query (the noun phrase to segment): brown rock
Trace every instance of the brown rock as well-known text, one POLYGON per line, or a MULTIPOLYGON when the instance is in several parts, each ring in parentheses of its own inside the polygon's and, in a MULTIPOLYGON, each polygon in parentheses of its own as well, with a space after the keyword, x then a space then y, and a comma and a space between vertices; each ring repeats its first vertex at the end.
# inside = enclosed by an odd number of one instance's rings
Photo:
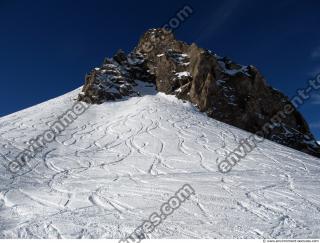
MULTIPOLYGON (((115 67, 113 72, 124 79, 127 86, 136 79, 140 79, 151 82, 155 82, 158 90, 167 94, 175 94, 178 98, 190 101, 198 107, 200 111, 205 112, 213 118, 251 132, 263 131, 264 137, 276 142, 315 156, 320 157, 320 147, 316 142, 306 122, 302 116, 293 106, 288 98, 268 85, 258 69, 253 66, 242 66, 227 58, 220 57, 207 50, 200 48, 195 44, 189 45, 175 39, 172 33, 162 29, 152 29, 145 33, 132 53, 127 56, 121 51, 112 59, 122 67, 115 67), (284 111, 290 106, 292 111, 285 115, 284 111), (129 56, 134 57, 136 62, 128 62, 129 56), (124 68, 127 72, 123 73, 124 68)), ((96 71, 86 77, 86 83, 83 89, 84 95, 93 98, 99 102, 110 99, 117 99, 117 94, 121 96, 131 92, 120 92, 115 94, 105 89, 101 91, 95 87, 101 83, 98 78, 101 73, 96 71)))

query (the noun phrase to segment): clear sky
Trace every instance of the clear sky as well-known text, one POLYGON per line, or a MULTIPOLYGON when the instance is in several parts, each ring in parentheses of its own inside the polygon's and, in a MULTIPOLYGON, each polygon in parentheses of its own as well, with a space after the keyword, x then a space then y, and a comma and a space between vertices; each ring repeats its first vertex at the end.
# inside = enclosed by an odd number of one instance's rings
MULTIPOLYGON (((83 84, 85 74, 102 63, 104 57, 111 56, 120 48, 129 51, 134 47, 140 37, 147 29, 161 26, 169 21, 182 6, 189 5, 195 12, 175 31, 177 38, 189 42, 196 42, 199 46, 212 50, 221 56, 227 56, 244 65, 252 64, 259 68, 272 86, 280 90, 290 97, 294 95, 297 89, 305 87, 309 78, 320 72, 320 1, 314 0, 257 0, 194 1, 190 0, 132 1, 108 1, 92 0, 88 1, 54 0, 29 0, 0 0, 0 56, 1 102, 0 117, 55 97, 77 88, 83 84)), ((300 110, 320 141, 320 95, 318 91, 300 110)))

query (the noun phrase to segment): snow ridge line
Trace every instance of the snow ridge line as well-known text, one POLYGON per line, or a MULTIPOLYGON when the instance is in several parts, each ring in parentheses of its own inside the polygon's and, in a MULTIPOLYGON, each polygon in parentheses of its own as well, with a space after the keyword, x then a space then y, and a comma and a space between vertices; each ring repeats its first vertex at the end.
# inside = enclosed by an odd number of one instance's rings
POLYGON ((265 135, 269 135, 273 127, 281 126, 282 121, 294 112, 294 110, 299 108, 307 102, 311 97, 311 93, 320 89, 320 72, 314 79, 310 79, 306 88, 296 90, 297 94, 291 98, 291 104, 284 105, 284 109, 278 112, 271 118, 269 122, 265 123, 260 130, 241 141, 237 148, 233 150, 233 152, 228 153, 226 157, 218 163, 218 167, 219 171, 223 173, 227 173, 231 171, 234 166, 238 163, 250 153, 257 147, 258 143, 264 142, 265 138, 265 135))

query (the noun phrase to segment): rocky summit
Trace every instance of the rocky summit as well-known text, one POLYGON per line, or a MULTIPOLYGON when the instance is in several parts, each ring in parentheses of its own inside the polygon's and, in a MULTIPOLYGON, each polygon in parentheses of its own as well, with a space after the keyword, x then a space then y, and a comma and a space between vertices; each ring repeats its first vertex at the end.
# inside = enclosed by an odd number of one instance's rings
POLYGON ((205 112, 210 117, 259 135, 283 145, 284 145, 320 158, 320 147, 310 131, 308 124, 289 99, 285 95, 269 86, 259 70, 253 66, 246 66, 240 65, 228 58, 219 56, 211 51, 200 48, 194 43, 190 45, 184 42, 175 39, 173 33, 164 29, 151 29, 142 36, 137 46, 131 53, 127 54, 120 50, 111 58, 107 58, 102 66, 94 69, 85 77, 85 84, 82 91, 79 95, 79 101, 88 101, 88 97, 91 103, 100 104, 107 101, 119 99, 124 97, 141 95, 136 89, 137 81, 147 82, 155 85, 157 90, 166 94, 172 94, 179 98, 190 102, 196 106, 201 112, 205 112))

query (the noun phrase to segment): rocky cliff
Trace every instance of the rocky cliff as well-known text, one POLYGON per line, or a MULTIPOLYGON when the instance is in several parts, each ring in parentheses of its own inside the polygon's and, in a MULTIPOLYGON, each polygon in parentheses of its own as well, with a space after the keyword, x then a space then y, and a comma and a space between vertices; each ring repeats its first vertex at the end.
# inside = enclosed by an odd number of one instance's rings
POLYGON ((99 104, 109 100, 113 100, 127 96, 140 95, 135 89, 137 80, 154 83, 158 91, 175 95, 179 98, 192 102, 201 112, 206 112, 208 116, 229 124, 254 133, 258 132, 261 136, 281 144, 315 156, 320 157, 320 149, 305 120, 285 95, 269 86, 259 71, 253 66, 242 66, 227 58, 219 56, 194 44, 189 45, 181 41, 176 40, 173 34, 163 29, 153 29, 146 32, 141 38, 136 48, 127 55, 121 50, 117 52, 113 58, 106 59, 101 67, 94 69, 86 77, 82 93, 78 95, 80 101, 89 96, 93 103, 99 104))

